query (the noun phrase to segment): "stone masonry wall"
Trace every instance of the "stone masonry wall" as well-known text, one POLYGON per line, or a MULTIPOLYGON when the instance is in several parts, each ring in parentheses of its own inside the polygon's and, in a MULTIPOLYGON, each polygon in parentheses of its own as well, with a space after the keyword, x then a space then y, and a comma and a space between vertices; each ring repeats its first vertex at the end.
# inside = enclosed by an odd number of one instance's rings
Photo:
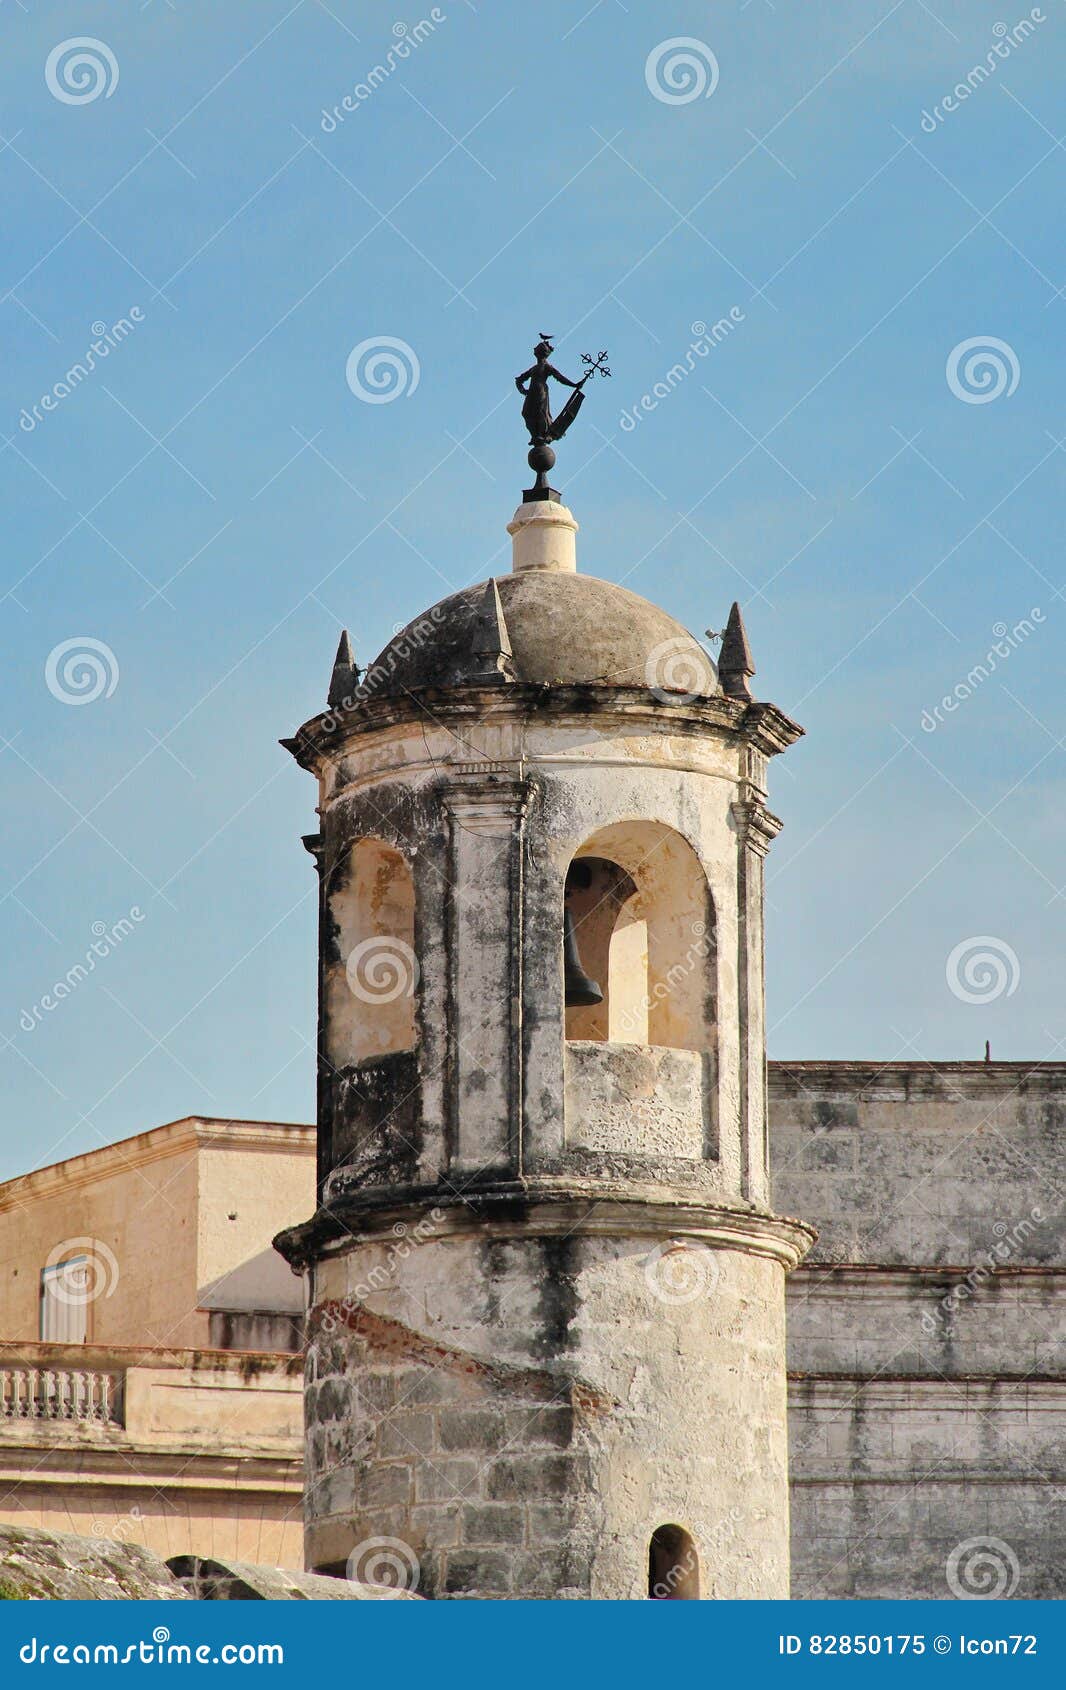
POLYGON ((391 1558, 399 1585, 435 1597, 588 1594, 590 1562, 577 1560, 564 1544, 575 1524, 574 1498, 588 1487, 588 1457, 576 1437, 579 1418, 597 1412, 595 1403, 577 1401, 549 1373, 483 1364, 442 1344, 421 1343, 403 1325, 336 1302, 316 1309, 310 1336, 307 1385, 308 1553, 312 1567, 357 1578, 387 1575, 391 1558))
POLYGON ((646 1598, 650 1539, 662 1524, 682 1526, 698 1544, 700 1595, 770 1597, 787 1593, 787 1499, 782 1267, 767 1257, 674 1243, 675 1256, 690 1254, 688 1282, 657 1282, 660 1249, 651 1238, 455 1238, 424 1244, 403 1262, 388 1285, 357 1297, 353 1288, 379 1284, 372 1245, 359 1245, 317 1267, 307 1374, 307 1548, 311 1568, 372 1580, 372 1563, 394 1561, 398 1581, 430 1597, 646 1598))
POLYGON ((1047 1598, 1066 1596, 1066 1568, 1062 1556, 1066 1451, 1066 1064, 770 1064, 771 1151, 775 1205, 818 1226, 818 1245, 788 1287, 793 1595, 801 1598, 989 1595, 1047 1598))

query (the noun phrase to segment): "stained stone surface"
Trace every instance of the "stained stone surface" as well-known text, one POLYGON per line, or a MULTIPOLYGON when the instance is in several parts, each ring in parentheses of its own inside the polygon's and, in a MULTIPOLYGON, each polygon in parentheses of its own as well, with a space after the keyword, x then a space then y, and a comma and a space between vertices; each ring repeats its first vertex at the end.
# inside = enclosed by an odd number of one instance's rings
POLYGON ((328 1600, 418 1599, 418 1592, 384 1587, 372 1587, 339 1578, 212 1558, 182 1556, 172 1558, 167 1566, 189 1595, 197 1600, 328 1600))
POLYGON ((186 1600, 187 1594, 161 1559, 138 1545, 0 1524, 0 1600, 186 1600))
POLYGON ((351 703, 311 719, 285 744, 319 782, 315 859, 320 881, 319 1210, 275 1242, 308 1279, 306 1561, 326 1573, 374 1554, 378 1539, 419 1567, 419 1589, 432 1598, 646 1599, 661 1533, 698 1549, 698 1567, 678 1571, 700 1598, 781 1598, 788 1590, 784 1278, 813 1241, 809 1228, 770 1211, 767 1173, 762 929, 764 856, 780 824, 767 807, 767 765, 803 731, 773 705, 722 696, 709 655, 671 615, 621 587, 574 572, 570 517, 523 508, 510 523, 516 572, 451 596, 408 625, 370 667, 351 703), (595 1026, 564 1000, 563 901, 576 897, 570 868, 584 859, 633 884, 609 920, 586 907, 585 938, 601 947, 606 1008, 595 1026), (359 972, 369 955, 383 963, 376 986, 359 972))
POLYGON ((818 1246, 788 1286, 789 1431, 792 1498, 792 1592, 795 1597, 1063 1599, 1066 1590, 1066 1205, 1066 1064, 797 1062, 770 1064, 771 1150, 775 1201, 810 1218, 819 1228, 818 1246))

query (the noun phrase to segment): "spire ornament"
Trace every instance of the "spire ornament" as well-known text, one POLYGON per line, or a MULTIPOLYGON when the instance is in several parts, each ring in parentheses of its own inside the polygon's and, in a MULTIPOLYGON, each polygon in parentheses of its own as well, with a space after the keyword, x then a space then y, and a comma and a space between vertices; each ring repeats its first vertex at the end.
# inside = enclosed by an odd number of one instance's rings
POLYGON ((348 630, 344 629, 341 634, 328 688, 327 703, 330 708, 342 706, 351 701, 352 697, 359 682, 359 672, 355 662, 348 630))
POLYGON ((472 645, 473 668, 468 678, 484 682, 515 681, 516 674, 511 644, 496 579, 490 578, 484 589, 478 610, 472 645))
POLYGON ((723 693, 727 696, 749 702, 753 699, 747 682, 756 672, 745 628, 738 603, 734 602, 731 608, 722 641, 718 662, 718 674, 723 693))
POLYGON ((583 376, 575 382, 559 372, 550 361, 553 353, 552 336, 543 333, 534 349, 535 363, 515 379, 515 385, 524 398, 522 417, 529 434, 530 448, 527 461, 536 474, 534 487, 523 491, 523 502, 546 501, 561 503, 559 492, 550 487, 546 477, 557 461, 552 443, 563 437, 575 419, 583 401, 585 383, 596 374, 609 379, 611 372, 607 364, 608 352, 602 349, 595 357, 589 353, 581 354, 582 363, 586 366, 583 376), (552 416, 548 383, 550 379, 573 390, 558 416, 552 416))

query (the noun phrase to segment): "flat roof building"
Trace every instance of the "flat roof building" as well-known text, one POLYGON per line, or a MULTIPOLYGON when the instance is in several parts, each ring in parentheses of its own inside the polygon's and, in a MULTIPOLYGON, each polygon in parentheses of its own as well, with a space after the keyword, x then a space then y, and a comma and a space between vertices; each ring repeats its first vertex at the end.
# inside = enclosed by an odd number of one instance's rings
POLYGON ((309 1127, 273 1122, 188 1117, 6 1181, 0 1193, 0 1521, 139 1543, 162 1555, 217 1555, 301 1568, 302 1296, 300 1284, 270 1246, 272 1233, 305 1209, 314 1189, 314 1133, 309 1127))

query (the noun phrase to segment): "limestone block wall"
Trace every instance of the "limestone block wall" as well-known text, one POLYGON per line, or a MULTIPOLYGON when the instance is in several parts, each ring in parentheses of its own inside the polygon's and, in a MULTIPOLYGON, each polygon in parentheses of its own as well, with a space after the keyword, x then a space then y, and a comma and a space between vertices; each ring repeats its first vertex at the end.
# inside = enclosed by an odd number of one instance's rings
POLYGON ((664 1262, 655 1238, 472 1236, 428 1241, 398 1265, 387 1244, 364 1243, 317 1265, 307 1375, 307 1549, 311 1568, 360 1578, 377 1539, 396 1539, 426 1596, 643 1599, 648 1593, 650 1539, 664 1524, 679 1525, 697 1544, 700 1596, 770 1598, 787 1594, 787 1494, 782 1265, 763 1255, 675 1243, 686 1263, 664 1262))
POLYGON ((862 1380, 793 1378, 790 1391, 794 1598, 945 1598, 979 1594, 1032 1599, 1061 1599, 1064 1593, 1062 1550, 1066 1528, 1066 1397, 1061 1382, 981 1379, 896 1379, 871 1377, 862 1380))
POLYGON ((792 1588, 796 1597, 935 1597, 992 1592, 1021 1599, 1066 1595, 1066 1571, 1061 1554, 1066 1442, 1066 1064, 879 1064, 814 1062, 770 1064, 771 1160, 777 1209, 801 1214, 819 1228, 818 1245, 788 1284, 788 1346, 793 1529, 792 1588))

